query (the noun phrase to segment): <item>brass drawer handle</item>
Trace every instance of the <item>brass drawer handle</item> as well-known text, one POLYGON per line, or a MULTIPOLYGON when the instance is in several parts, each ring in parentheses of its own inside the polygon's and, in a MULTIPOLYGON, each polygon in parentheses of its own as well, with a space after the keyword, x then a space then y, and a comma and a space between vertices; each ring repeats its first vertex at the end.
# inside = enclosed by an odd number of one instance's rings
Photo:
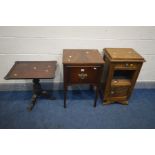
POLYGON ((134 67, 134 64, 131 63, 131 64, 126 63, 125 66, 126 67, 134 67))
POLYGON ((78 75, 80 79, 84 79, 87 78, 88 75, 85 73, 82 73, 78 74, 78 75))
POLYGON ((82 72, 84 72, 86 70, 82 68, 81 71, 82 72))
POLYGON ((114 83, 118 83, 119 81, 118 80, 114 80, 114 83))
POLYGON ((124 65, 127 67, 130 65, 127 63, 124 65))

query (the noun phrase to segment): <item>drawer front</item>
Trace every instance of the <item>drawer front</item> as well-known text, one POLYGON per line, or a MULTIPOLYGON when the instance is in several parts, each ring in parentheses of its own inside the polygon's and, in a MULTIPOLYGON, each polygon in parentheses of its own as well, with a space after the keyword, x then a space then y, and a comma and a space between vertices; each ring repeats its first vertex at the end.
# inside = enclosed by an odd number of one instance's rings
POLYGON ((128 95, 129 87, 112 87, 110 92, 110 96, 113 97, 123 97, 128 95))
POLYGON ((136 69, 138 65, 137 63, 127 62, 125 63, 116 63, 114 67, 116 69, 136 69))
POLYGON ((130 86, 131 86, 131 80, 127 79, 113 79, 111 83, 111 87, 116 87, 119 86, 117 87, 123 86, 127 86, 125 87, 130 86))
POLYGON ((100 76, 100 72, 99 72, 101 68, 97 66, 98 67, 67 67, 68 69, 68 82, 71 83, 97 83, 99 78, 98 76, 100 76))

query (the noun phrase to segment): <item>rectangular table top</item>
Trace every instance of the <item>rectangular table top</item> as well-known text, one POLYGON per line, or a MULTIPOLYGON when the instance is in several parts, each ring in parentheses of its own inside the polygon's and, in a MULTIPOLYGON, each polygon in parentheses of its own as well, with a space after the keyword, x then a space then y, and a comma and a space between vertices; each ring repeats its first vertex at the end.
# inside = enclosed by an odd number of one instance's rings
POLYGON ((63 52, 63 64, 78 65, 91 65, 104 64, 104 61, 102 57, 97 49, 64 49, 63 52))
POLYGON ((55 76, 56 66, 57 62, 55 61, 16 61, 15 63, 8 73, 5 78, 6 80, 13 79, 53 79, 55 76))

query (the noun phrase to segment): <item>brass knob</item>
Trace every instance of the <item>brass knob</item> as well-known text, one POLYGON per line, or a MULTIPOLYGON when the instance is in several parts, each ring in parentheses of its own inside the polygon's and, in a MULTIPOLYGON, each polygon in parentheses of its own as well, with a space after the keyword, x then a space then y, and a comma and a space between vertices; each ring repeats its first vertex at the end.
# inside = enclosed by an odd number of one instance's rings
POLYGON ((131 67, 133 67, 133 64, 130 64, 131 67))
POLYGON ((114 94, 116 92, 112 91, 111 90, 111 94, 114 94))
POLYGON ((114 83, 118 83, 118 81, 116 80, 114 80, 114 83))
POLYGON ((130 65, 127 63, 124 65, 127 67, 130 65))
POLYGON ((81 72, 84 72, 85 70, 86 69, 81 69, 81 72))

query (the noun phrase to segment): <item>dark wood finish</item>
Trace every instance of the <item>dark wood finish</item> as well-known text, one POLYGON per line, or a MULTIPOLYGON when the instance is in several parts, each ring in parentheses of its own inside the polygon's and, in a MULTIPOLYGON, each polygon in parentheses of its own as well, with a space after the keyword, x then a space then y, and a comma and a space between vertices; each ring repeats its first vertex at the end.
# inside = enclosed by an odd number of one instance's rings
POLYGON ((96 102, 98 97, 98 93, 103 66, 104 62, 98 50, 82 49, 64 49, 63 52, 63 62, 64 80, 64 108, 66 108, 67 89, 68 85, 77 84, 89 84, 95 86, 96 92, 95 94, 94 107, 96 107, 96 102))
POLYGON ((49 95, 48 92, 43 90, 41 86, 40 81, 39 79, 33 79, 33 95, 31 101, 31 102, 28 107, 27 106, 28 111, 32 111, 32 110, 36 103, 38 97, 42 96, 48 99, 55 100, 56 98, 52 96, 49 95))
POLYGON ((6 76, 5 78, 6 80, 11 79, 36 79, 34 78, 41 79, 50 79, 54 78, 55 75, 56 65, 57 62, 55 61, 16 61, 15 63, 9 72, 6 76))
POLYGON ((128 104, 128 100, 131 95, 132 91, 134 87, 140 71, 143 63, 145 61, 143 57, 140 55, 134 50, 130 48, 107 48, 105 49, 104 50, 104 58, 105 64, 104 69, 105 67, 105 73, 103 77, 103 88, 104 100, 104 104, 110 104, 108 103, 118 102, 124 104, 128 104))
POLYGON ((32 79, 33 83, 33 93, 32 97, 31 102, 28 106, 28 111, 31 111, 36 103, 38 97, 43 96, 49 99, 54 100, 55 100, 55 97, 49 95, 48 92, 43 90, 39 81, 41 80, 39 79, 53 79, 55 76, 56 66, 57 62, 55 61, 17 61, 13 66, 9 72, 5 77, 6 80, 10 80, 12 79, 16 80, 25 79, 32 79))
POLYGON ((70 65, 68 64, 73 65, 87 65, 85 66, 90 65, 95 65, 99 64, 99 65, 104 63, 102 58, 99 52, 97 51, 99 50, 93 49, 64 49, 63 52, 63 64, 66 65, 64 64, 70 65))

